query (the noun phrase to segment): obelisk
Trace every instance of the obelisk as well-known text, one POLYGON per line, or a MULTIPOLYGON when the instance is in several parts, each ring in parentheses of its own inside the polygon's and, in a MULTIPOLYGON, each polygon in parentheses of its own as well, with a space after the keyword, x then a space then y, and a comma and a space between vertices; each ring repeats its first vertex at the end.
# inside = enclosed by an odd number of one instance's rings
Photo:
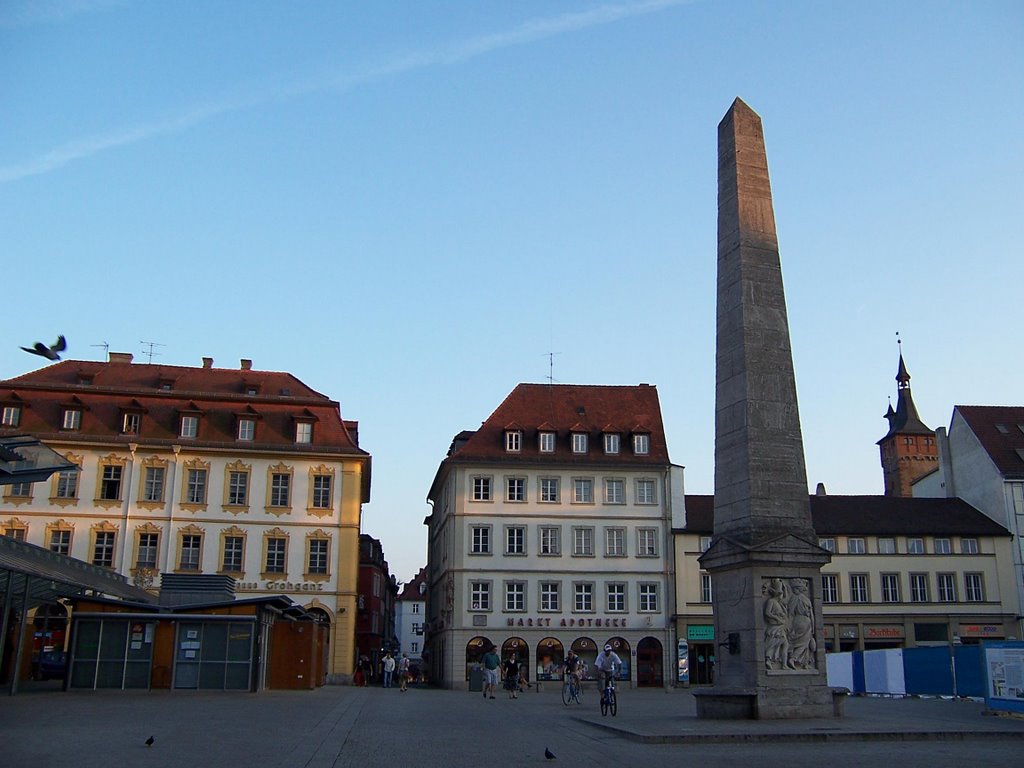
POLYGON ((698 716, 713 718, 797 718, 834 716, 833 695, 826 681, 820 591, 820 567, 831 558, 818 544, 812 524, 786 306, 762 126, 759 116, 737 98, 719 125, 718 248, 714 534, 711 546, 699 561, 711 575, 717 652, 714 687, 697 691, 698 716))

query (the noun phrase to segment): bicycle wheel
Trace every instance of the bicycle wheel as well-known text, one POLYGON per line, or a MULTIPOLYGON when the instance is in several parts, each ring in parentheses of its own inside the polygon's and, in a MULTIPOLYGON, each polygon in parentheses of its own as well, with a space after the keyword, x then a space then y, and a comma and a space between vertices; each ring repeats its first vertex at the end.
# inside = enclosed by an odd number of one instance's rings
POLYGON ((570 680, 566 680, 563 685, 562 692, 562 700, 564 705, 568 706, 572 698, 572 688, 570 680))
POLYGON ((601 696, 600 707, 602 716, 606 716, 608 712, 609 706, 608 693, 606 689, 601 696))
POLYGON ((576 683, 573 687, 574 700, 578 704, 582 704, 582 686, 580 683, 576 683))
POLYGON ((611 689, 608 694, 608 706, 610 710, 612 716, 616 716, 617 712, 617 700, 615 690, 611 689))

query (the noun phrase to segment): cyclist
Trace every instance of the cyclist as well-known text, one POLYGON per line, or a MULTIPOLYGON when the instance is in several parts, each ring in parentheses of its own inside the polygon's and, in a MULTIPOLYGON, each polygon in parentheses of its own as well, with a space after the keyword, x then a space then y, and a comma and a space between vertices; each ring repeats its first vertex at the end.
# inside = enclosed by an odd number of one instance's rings
POLYGON ((578 688, 581 678, 581 669, 580 658, 570 649, 565 661, 565 669, 566 675, 570 677, 573 684, 578 688))
POLYGON ((604 691, 611 685, 614 678, 622 666, 622 661, 613 650, 611 644, 605 644, 603 654, 598 655, 595 666, 602 673, 602 700, 604 697, 604 691))

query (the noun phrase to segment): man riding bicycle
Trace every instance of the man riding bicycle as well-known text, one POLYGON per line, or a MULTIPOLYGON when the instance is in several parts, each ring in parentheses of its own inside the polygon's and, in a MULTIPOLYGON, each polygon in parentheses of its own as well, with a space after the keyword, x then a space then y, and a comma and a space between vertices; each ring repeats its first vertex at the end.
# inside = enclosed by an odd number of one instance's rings
POLYGON ((602 673, 602 691, 606 689, 611 685, 614 678, 622 666, 622 661, 612 649, 611 644, 604 645, 604 653, 598 656, 594 666, 602 673))
POLYGON ((565 670, 566 676, 570 678, 575 685, 579 686, 581 678, 581 668, 580 657, 576 655, 570 650, 565 660, 565 670))

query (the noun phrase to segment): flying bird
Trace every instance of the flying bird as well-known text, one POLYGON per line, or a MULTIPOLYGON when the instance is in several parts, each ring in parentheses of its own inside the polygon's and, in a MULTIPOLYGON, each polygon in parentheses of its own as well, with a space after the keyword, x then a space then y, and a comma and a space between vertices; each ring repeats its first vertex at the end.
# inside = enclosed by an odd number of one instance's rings
POLYGON ((25 347, 21 347, 24 351, 42 356, 50 360, 61 360, 59 353, 64 351, 67 347, 65 336, 60 335, 54 344, 48 347, 41 342, 36 342, 32 348, 25 347))
POLYGON ((150 747, 154 744, 155 740, 154 736, 151 735, 145 742, 146 747, 150 747))
POLYGON ((545 748, 545 752, 544 754, 546 759, 551 760, 557 759, 556 758, 556 756, 547 748, 545 748))

